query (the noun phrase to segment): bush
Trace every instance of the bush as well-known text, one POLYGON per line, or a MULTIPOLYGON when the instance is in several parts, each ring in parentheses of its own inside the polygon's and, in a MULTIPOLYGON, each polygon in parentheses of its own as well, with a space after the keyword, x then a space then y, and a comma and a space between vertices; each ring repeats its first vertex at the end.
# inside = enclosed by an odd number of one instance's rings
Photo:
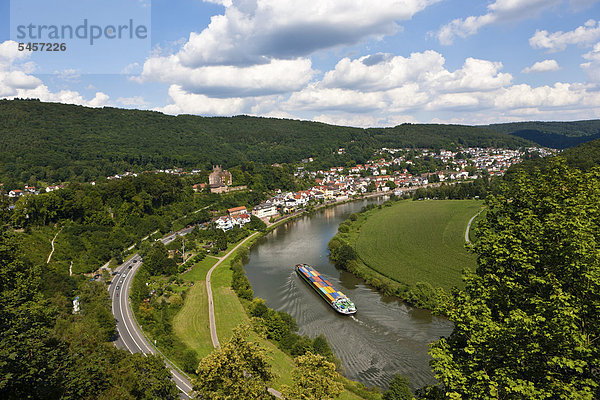
POLYGON ((185 350, 182 356, 182 367, 185 372, 190 373, 195 373, 198 367, 199 363, 199 361, 196 354, 193 350, 185 350))
POLYGON ((255 298, 250 305, 250 315, 256 317, 262 318, 269 310, 264 301, 264 300, 260 298, 255 298))
POLYGON ((385 392, 383 396, 383 400, 409 400, 413 399, 413 395, 410 386, 408 378, 397 373, 389 385, 389 389, 385 392))
POLYGON ((349 228, 347 225, 341 224, 338 229, 339 232, 342 233, 348 233, 350 229, 349 228))

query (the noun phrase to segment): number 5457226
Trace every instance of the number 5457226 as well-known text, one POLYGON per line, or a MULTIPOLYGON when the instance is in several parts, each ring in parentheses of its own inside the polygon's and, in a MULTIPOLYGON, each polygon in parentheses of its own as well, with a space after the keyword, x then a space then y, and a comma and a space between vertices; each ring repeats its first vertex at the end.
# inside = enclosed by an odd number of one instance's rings
POLYGON ((46 42, 38 43, 34 43, 28 42, 30 43, 18 43, 18 50, 20 51, 41 52, 45 51, 50 52, 66 51, 67 48, 66 43, 44 43, 46 42))

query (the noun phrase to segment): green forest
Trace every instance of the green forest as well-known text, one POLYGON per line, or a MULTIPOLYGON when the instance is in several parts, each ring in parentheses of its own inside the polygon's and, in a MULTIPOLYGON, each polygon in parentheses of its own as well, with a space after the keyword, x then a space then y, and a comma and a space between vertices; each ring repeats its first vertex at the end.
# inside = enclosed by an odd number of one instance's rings
POLYGON ((334 126, 315 122, 241 116, 229 118, 208 118, 188 115, 168 116, 157 112, 108 108, 96 109, 64 104, 44 103, 34 100, 0 100, 0 180, 7 190, 41 182, 51 184, 69 181, 87 182, 119 173, 179 167, 208 169, 217 164, 228 168, 250 161, 266 164, 281 163, 297 163, 308 157, 315 157, 323 167, 338 165, 346 166, 364 162, 371 158, 374 151, 383 147, 410 147, 455 148, 459 146, 500 146, 513 148, 533 143, 520 138, 478 127, 451 125, 419 125, 405 124, 393 128, 365 129, 334 126), (339 148, 345 148, 345 154, 336 154, 339 148))
POLYGON ((486 127, 494 131, 510 134, 535 142, 542 146, 559 149, 563 149, 576 146, 579 144, 600 138, 600 120, 590 120, 586 121, 560 122, 525 122, 498 124, 490 125, 486 127))

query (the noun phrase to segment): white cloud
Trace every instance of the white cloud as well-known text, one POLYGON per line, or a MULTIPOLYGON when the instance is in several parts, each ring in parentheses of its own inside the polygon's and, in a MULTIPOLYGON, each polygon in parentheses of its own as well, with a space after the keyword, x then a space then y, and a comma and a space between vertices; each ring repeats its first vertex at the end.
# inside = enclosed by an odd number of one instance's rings
POLYGON ((93 107, 99 107, 108 104, 109 96, 101 92, 97 92, 92 100, 87 100, 81 96, 78 92, 69 90, 62 90, 57 92, 53 92, 38 78, 30 73, 35 69, 34 65, 25 61, 30 54, 27 52, 18 52, 17 43, 13 41, 0 42, 0 98, 37 98, 43 101, 67 103, 85 105, 93 107))
POLYGON ((594 46, 593 50, 583 55, 584 60, 585 59, 589 61, 581 64, 581 66, 586 72, 590 80, 596 82, 600 82, 600 42, 594 46))
POLYGON ((495 89, 510 83, 513 77, 509 74, 500 72, 502 64, 497 62, 468 58, 461 69, 451 72, 444 67, 445 61, 443 55, 431 50, 420 53, 412 53, 409 58, 379 54, 352 60, 345 58, 339 61, 334 70, 326 73, 322 83, 324 87, 337 87, 355 89, 366 91, 378 91, 399 88, 412 83, 416 83, 423 89, 437 91, 478 91, 495 89))
MULTIPOLYGON (((232 5, 232 0, 203 0, 204 2, 216 4, 222 5, 226 7, 228 7, 232 5)), ((580 1, 582 0, 578 0, 580 1)))
MULTIPOLYGON (((396 32, 399 28, 396 22, 409 19, 416 13, 441 0, 381 0, 372 4, 361 0, 332 0, 302 3, 291 0, 207 0, 225 6, 225 14, 213 16, 208 27, 199 33, 192 32, 187 42, 175 54, 167 55, 156 53, 145 62, 140 76, 133 79, 141 83, 155 81, 170 85, 169 93, 172 103, 163 109, 170 113, 187 112, 214 115, 233 115, 241 112, 258 113, 289 112, 272 99, 296 93, 299 102, 312 96, 306 90, 317 73, 306 56, 320 50, 338 46, 355 44, 367 38, 376 38, 396 32)), ((354 97, 351 92, 343 92, 339 101, 340 107, 354 97)))
POLYGON ((482 93, 495 91, 511 84, 512 75, 501 72, 502 67, 501 63, 471 58, 466 59, 462 67, 452 72, 445 68, 445 58, 440 54, 432 50, 421 53, 413 53, 407 58, 400 56, 393 57, 389 55, 378 54, 353 60, 346 58, 340 60, 334 69, 325 73, 322 81, 310 84, 304 89, 291 95, 285 106, 286 110, 302 109, 362 112, 375 112, 382 109, 403 112, 419 108, 436 109, 444 109, 479 106, 482 93))
POLYGON ((101 107, 107 105, 110 97, 104 93, 102 92, 97 92, 94 98, 88 102, 87 103, 88 106, 93 107, 101 107))
POLYGON ((149 104, 143 97, 139 96, 135 96, 131 97, 121 97, 117 98, 116 102, 125 106, 141 107, 145 107, 149 105, 149 104))
POLYGON ((553 86, 543 86, 533 88, 527 84, 516 85, 503 89, 495 96, 493 106, 502 109, 539 108, 556 108, 589 106, 600 98, 600 94, 592 92, 587 92, 587 87, 581 85, 566 83, 557 83, 553 86))
POLYGON ((199 94, 215 97, 246 97, 268 95, 298 90, 303 87, 312 79, 314 72, 311 67, 311 61, 307 59, 283 60, 272 60, 268 63, 243 67, 233 66, 207 66, 192 68, 185 66, 181 61, 178 54, 167 57, 156 57, 148 59, 144 65, 144 69, 139 81, 159 81, 164 83, 177 85, 190 93, 199 94))
POLYGON ((28 52, 18 51, 18 43, 10 40, 0 43, 0 67, 5 67, 9 65, 18 60, 24 59, 28 57, 28 52))
POLYGON ((121 73, 124 74, 128 75, 135 74, 139 74, 141 71, 141 67, 139 63, 135 62, 128 65, 121 70, 121 73))
POLYGON ((560 31, 551 33, 545 30, 537 31, 529 40, 530 45, 534 48, 543 49, 552 52, 563 50, 569 45, 575 45, 588 46, 600 39, 600 21, 596 21, 590 18, 584 25, 579 27, 572 31, 564 32, 560 31))
POLYGON ((360 128, 375 127, 381 127, 396 126, 403 123, 415 123, 419 122, 412 116, 408 115, 397 115, 381 117, 369 115, 355 115, 343 113, 341 114, 323 114, 315 116, 312 120, 316 121, 341 126, 362 127, 360 128))
MULTIPOLYGON (((503 64, 484 60, 468 58, 461 68, 453 71, 446 69, 442 55, 433 51, 412 54, 409 58, 379 54, 356 59, 341 59, 333 70, 326 72, 321 82, 312 83, 302 90, 294 93, 280 107, 291 113, 297 111, 306 113, 317 112, 317 119, 324 122, 333 122, 356 126, 383 125, 386 120, 392 121, 395 116, 403 116, 425 112, 429 115, 451 113, 472 118, 471 122, 492 118, 496 121, 527 115, 536 115, 556 118, 556 111, 560 109, 561 115, 572 117, 576 115, 591 117, 600 102, 600 93, 591 85, 557 83, 552 86, 532 87, 528 85, 512 85, 512 75, 501 72, 503 64), (489 114, 481 114, 484 109, 489 114)), ((531 69, 540 70, 554 68, 554 62, 542 63, 531 69)), ((595 59, 595 53, 588 58, 595 59)))
POLYGON ((562 2, 562 0, 497 0, 486 7, 489 9, 486 14, 478 16, 470 16, 464 19, 456 19, 445 25, 437 32, 437 37, 441 44, 446 45, 452 44, 456 36, 464 38, 475 34, 483 27, 495 23, 512 21, 534 17, 545 9, 553 7, 562 2))
POLYGON ((557 61, 553 59, 548 59, 538 62, 534 63, 531 67, 527 67, 522 70, 523 73, 539 72, 543 72, 556 71, 560 69, 560 67, 557 61))
POLYGON ((199 94, 189 93, 178 85, 172 85, 169 89, 169 96, 173 103, 156 110, 169 114, 187 114, 208 115, 229 116, 242 114, 255 102, 250 98, 226 98, 218 99, 199 94))
POLYGON ((204 65, 249 65, 267 62, 271 59, 293 59, 306 56, 316 51, 343 45, 352 45, 370 37, 379 37, 396 32, 398 28, 397 21, 407 20, 430 5, 441 0, 380 0, 376 2, 367 2, 363 0, 334 0, 305 2, 301 4, 294 0, 238 0, 227 6, 224 15, 213 16, 208 27, 199 33, 191 33, 188 41, 181 51, 180 58, 183 64, 189 67, 196 67, 204 65))

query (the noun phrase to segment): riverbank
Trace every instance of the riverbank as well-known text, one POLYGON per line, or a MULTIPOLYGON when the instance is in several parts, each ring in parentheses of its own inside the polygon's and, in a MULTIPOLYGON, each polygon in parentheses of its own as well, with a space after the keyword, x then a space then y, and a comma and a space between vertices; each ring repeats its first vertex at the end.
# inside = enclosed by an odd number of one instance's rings
POLYGON ((384 205, 353 214, 338 228, 338 232, 330 242, 331 259, 337 266, 350 272, 364 280, 384 294, 395 296, 417 307, 434 310, 437 304, 449 294, 452 287, 462 287, 462 269, 475 267, 475 258, 465 249, 464 236, 469 219, 481 209, 481 202, 473 200, 436 200, 434 201, 412 201, 386 202, 384 205))
MULTIPOLYGON (((267 233, 271 231, 285 223, 300 217, 313 214, 315 212, 320 210, 358 201, 366 200, 379 197, 383 197, 393 195, 389 192, 375 192, 362 195, 358 195, 347 199, 337 201, 325 202, 316 206, 313 208, 308 210, 304 210, 287 215, 271 223, 267 222, 267 230, 264 232, 267 233)), ((413 191, 417 189, 409 189, 409 191, 413 191)))

